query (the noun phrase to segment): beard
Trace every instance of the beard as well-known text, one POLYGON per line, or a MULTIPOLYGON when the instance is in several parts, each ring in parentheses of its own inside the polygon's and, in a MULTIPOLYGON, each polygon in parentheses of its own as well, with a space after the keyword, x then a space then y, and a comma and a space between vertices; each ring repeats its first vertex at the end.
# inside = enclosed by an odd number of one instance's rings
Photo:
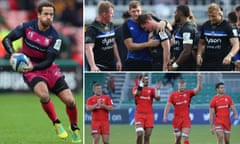
POLYGON ((47 21, 43 22, 45 21, 40 21, 41 24, 44 28, 48 28, 52 23, 47 21))

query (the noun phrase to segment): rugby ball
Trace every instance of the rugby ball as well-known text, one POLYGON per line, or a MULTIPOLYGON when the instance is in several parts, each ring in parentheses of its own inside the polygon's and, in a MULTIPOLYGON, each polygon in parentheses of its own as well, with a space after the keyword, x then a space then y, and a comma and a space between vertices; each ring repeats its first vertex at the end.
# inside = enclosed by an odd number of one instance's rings
POLYGON ((21 53, 17 53, 16 55, 15 53, 11 62, 12 67, 14 71, 19 72, 23 72, 24 68, 29 65, 29 60, 27 56, 25 54, 21 53))

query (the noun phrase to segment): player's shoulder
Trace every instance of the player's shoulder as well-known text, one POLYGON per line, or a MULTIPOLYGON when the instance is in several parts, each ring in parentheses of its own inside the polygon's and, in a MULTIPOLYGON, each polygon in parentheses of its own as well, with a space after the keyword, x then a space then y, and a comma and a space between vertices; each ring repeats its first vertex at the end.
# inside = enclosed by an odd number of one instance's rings
POLYGON ((33 30, 37 28, 37 20, 29 20, 31 21, 27 21, 22 23, 17 27, 21 29, 23 28, 24 29, 28 28, 33 29, 33 30))
POLYGON ((87 100, 94 98, 93 97, 93 95, 92 95, 88 97, 87 96, 87 100))
POLYGON ((224 29, 228 29, 226 28, 232 29, 232 25, 226 20, 223 20, 221 24, 220 25, 221 28, 224 29))
POLYGON ((52 25, 50 28, 50 31, 51 35, 56 36, 54 37, 59 37, 60 35, 57 31, 52 25))
POLYGON ((183 31, 191 30, 195 30, 197 27, 195 23, 188 21, 190 22, 187 22, 183 25, 182 30, 183 31))
POLYGON ((100 23, 96 20, 94 20, 88 27, 87 29, 98 29, 96 28, 100 27, 100 23))
POLYGON ((213 101, 217 100, 219 97, 220 96, 215 95, 210 99, 213 101))
POLYGON ((104 98, 110 98, 110 96, 106 94, 102 94, 101 97, 104 98))
POLYGON ((229 99, 231 99, 231 96, 227 94, 224 94, 224 98, 225 97, 229 99))
POLYGON ((174 91, 170 93, 170 96, 176 95, 180 93, 178 91, 174 91))
POLYGON ((153 90, 151 89, 155 89, 153 87, 149 86, 145 87, 142 88, 153 90))
POLYGON ((37 24, 37 20, 31 20, 29 21, 23 22, 23 25, 28 26, 32 26, 37 24))
POLYGON ((206 21, 202 24, 203 29, 204 28, 210 28, 211 24, 212 23, 208 20, 206 21))

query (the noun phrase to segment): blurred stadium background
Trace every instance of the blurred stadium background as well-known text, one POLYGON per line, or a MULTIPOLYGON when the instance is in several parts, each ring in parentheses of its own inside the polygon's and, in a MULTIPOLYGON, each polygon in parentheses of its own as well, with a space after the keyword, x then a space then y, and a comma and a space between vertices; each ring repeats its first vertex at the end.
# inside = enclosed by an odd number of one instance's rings
MULTIPOLYGON (((38 97, 31 93, 27 86, 23 81, 21 74, 13 71, 8 60, 9 56, 4 49, 1 42, 0 44, 0 118, 0 144, 51 144, 55 143, 59 144, 64 143, 64 144, 72 142, 70 138, 64 141, 57 138, 52 124, 42 110, 38 97)), ((83 130, 83 116, 82 112, 83 108, 82 85, 82 72, 83 60, 82 56, 83 52, 83 0, 48 0, 55 4, 56 10, 55 20, 53 24, 54 26, 60 34, 63 40, 61 51, 56 62, 60 67, 70 87, 74 92, 79 109, 79 122, 81 130, 83 130)), ((23 22, 37 18, 36 5, 43 0, 0 0, 0 40, 19 24, 23 22)), ((64 126, 68 129, 69 123, 65 112, 65 108, 62 102, 55 96, 51 96, 64 126)), ((14 49, 17 51, 21 50, 21 39, 14 43, 14 49)))
MULTIPOLYGON (((240 0, 138 0, 141 2, 144 12, 151 12, 157 16, 162 19, 165 19, 172 23, 174 18, 174 13, 176 9, 176 6, 180 4, 188 4, 190 7, 196 19, 196 24, 200 25, 207 20, 207 5, 212 2, 216 2, 216 3, 220 4, 223 9, 224 13, 225 18, 226 17, 228 13, 234 9, 239 3, 240 5, 240 0)), ((115 5, 115 9, 113 22, 115 25, 119 25, 123 23, 122 15, 123 13, 124 12, 128 10, 128 6, 129 0, 108 0, 110 1, 115 5)), ((101 0, 86 0, 85 3, 85 10, 84 10, 87 15, 84 19, 85 20, 85 24, 88 25, 93 21, 96 16, 97 11, 96 7, 97 3, 101 0)))
MULTIPOLYGON (((92 84, 97 82, 102 84, 104 93, 109 94, 108 89, 108 85, 110 77, 114 77, 115 93, 110 93, 114 103, 115 108, 110 114, 110 119, 112 126, 112 134, 111 142, 116 144, 126 142, 125 136, 129 137, 130 134, 133 137, 128 141, 134 142, 135 138, 134 125, 133 127, 134 117, 135 105, 131 90, 135 84, 135 80, 143 73, 85 73, 85 104, 88 97, 92 95, 92 84), (120 137, 117 135, 121 135, 120 137)), ((211 136, 209 132, 209 105, 210 99, 216 94, 215 87, 216 82, 225 82, 225 93, 229 95, 233 98, 234 102, 240 114, 240 96, 239 98, 240 73, 202 73, 203 77, 203 85, 202 89, 198 95, 192 99, 191 105, 190 116, 192 121, 193 127, 197 130, 193 130, 192 138, 195 142, 192 144, 199 144, 202 142, 207 144, 215 141, 215 137, 211 136), (208 135, 204 141, 202 141, 202 135, 208 135)), ((173 139, 169 139, 168 133, 172 137, 171 123, 173 116, 173 111, 171 110, 168 116, 168 122, 165 124, 162 123, 163 110, 167 101, 169 94, 173 91, 177 90, 177 79, 181 78, 185 80, 187 89, 191 89, 196 87, 197 77, 198 73, 146 73, 149 77, 149 86, 155 87, 156 82, 157 83, 161 84, 161 98, 160 102, 153 102, 156 128, 157 133, 153 137, 153 141, 158 142, 169 143, 173 141, 173 139)), ((90 135, 90 129, 89 125, 91 120, 91 114, 86 111, 85 114, 85 120, 86 126, 85 130, 86 140, 86 144, 91 144, 90 135)), ((236 132, 239 133, 240 120, 234 120, 231 113, 231 117, 233 126, 233 144, 237 142, 236 132)), ((153 132, 155 134, 155 128, 153 132)))

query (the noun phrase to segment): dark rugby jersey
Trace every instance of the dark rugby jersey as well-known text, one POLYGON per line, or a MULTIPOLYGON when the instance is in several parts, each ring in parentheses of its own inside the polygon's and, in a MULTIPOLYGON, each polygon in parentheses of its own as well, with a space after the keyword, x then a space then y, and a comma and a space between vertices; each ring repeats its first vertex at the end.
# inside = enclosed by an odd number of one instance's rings
POLYGON ((94 43, 94 47, 93 50, 95 62, 98 67, 108 68, 109 67, 113 67, 114 65, 114 51, 113 51, 115 36, 115 31, 113 25, 113 23, 103 24, 102 24, 95 20, 88 28, 85 34, 85 43, 94 43))
POLYGON ((26 22, 20 25, 13 30, 17 37, 23 37, 23 43, 21 51, 29 57, 31 61, 38 63, 44 60, 47 53, 53 53, 57 55, 59 53, 61 45, 62 40, 60 39, 58 34, 55 29, 51 26, 47 31, 39 31, 37 24, 37 20, 33 20, 33 21, 26 22))
MULTIPOLYGON (((174 38, 175 36, 175 41, 174 45, 172 49, 172 58, 175 62, 177 60, 183 50, 183 45, 186 44, 192 44, 192 46, 194 45, 195 41, 195 34, 197 33, 197 29, 195 24, 191 22, 187 22, 181 26, 178 26, 175 33, 174 38)), ((196 70, 196 62, 194 58, 191 53, 191 55, 189 57, 183 64, 179 65, 178 69, 176 70, 181 71, 191 71, 196 70)))
MULTIPOLYGON (((148 40, 148 32, 147 32, 140 28, 138 24, 131 19, 129 19, 123 24, 123 28, 124 40, 128 38, 132 38, 133 42, 136 43, 140 43, 147 42, 148 40)), ((129 51, 128 50, 127 59, 131 59, 143 61, 152 61, 152 57, 149 50, 146 48, 145 48, 141 50, 129 51)))
POLYGON ((219 24, 211 25, 210 21, 205 22, 202 26, 201 29, 201 34, 200 38, 205 40, 205 48, 203 56, 203 61, 202 70, 231 70, 231 67, 228 65, 223 65, 222 62, 224 58, 230 51, 232 47, 230 41, 230 39, 238 36, 237 31, 236 29, 233 29, 231 25, 225 20, 224 20, 219 24))
MULTIPOLYGON (((240 27, 239 27, 236 25, 232 25, 233 29, 237 29, 238 33, 238 38, 240 42, 240 27)), ((240 49, 238 52, 234 57, 234 62, 236 60, 240 60, 240 49)))
POLYGON ((171 38, 171 32, 170 34, 169 30, 165 29, 165 31, 163 32, 158 32, 154 31, 154 34, 153 39, 158 40, 160 40, 160 42, 159 46, 155 47, 149 48, 153 58, 153 71, 158 70, 162 71, 163 63, 163 48, 161 44, 162 42, 166 40, 170 40, 171 38))

